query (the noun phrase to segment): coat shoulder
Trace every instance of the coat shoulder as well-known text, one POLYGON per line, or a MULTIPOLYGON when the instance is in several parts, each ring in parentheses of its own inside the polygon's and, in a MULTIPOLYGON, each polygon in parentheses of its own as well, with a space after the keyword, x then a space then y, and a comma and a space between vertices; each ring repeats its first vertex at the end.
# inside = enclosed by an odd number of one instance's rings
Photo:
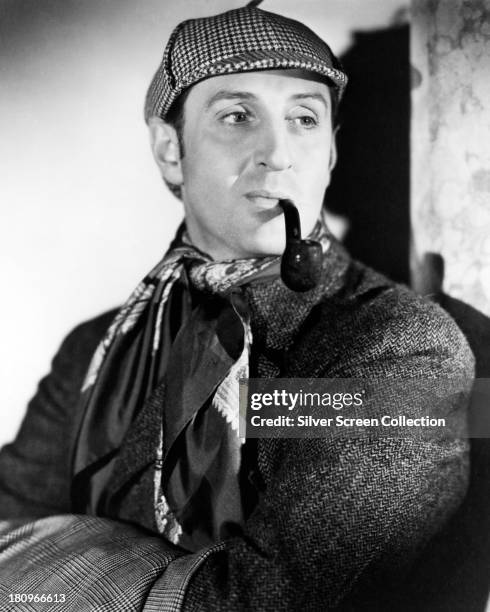
POLYGON ((117 313, 117 309, 112 309, 77 325, 74 329, 72 329, 64 339, 59 350, 54 359, 54 366, 58 369, 64 370, 69 367, 82 371, 85 373, 89 364, 91 358, 98 344, 102 339, 117 313))
POLYGON ((114 308, 80 323, 70 331, 66 337, 64 342, 73 343, 81 343, 90 344, 92 348, 94 348, 108 329, 118 311, 118 308, 114 308))
POLYGON ((324 364, 320 369, 333 371, 331 375, 356 376, 356 364, 366 364, 376 362, 390 364, 406 362, 412 357, 417 359, 421 368, 425 363, 427 374, 440 372, 450 375, 474 376, 474 358, 466 338, 455 322, 440 306, 426 298, 416 294, 407 287, 394 283, 379 273, 357 262, 352 262, 345 274, 344 283, 334 295, 326 296, 312 311, 306 323, 303 337, 324 364), (340 368, 346 368, 341 375, 340 368))

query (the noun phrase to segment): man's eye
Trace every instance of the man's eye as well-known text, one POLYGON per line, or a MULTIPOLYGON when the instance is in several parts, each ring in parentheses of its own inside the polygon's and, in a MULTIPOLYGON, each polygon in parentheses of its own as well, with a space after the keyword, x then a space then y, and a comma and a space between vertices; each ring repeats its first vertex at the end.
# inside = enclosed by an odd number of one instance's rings
POLYGON ((308 128, 312 128, 319 124, 318 123, 314 116, 308 115, 302 115, 304 116, 299 116, 294 118, 293 121, 297 124, 302 127, 308 128))
POLYGON ((231 124, 237 124, 244 123, 250 120, 249 114, 244 111, 234 111, 224 115, 221 119, 224 123, 231 124))

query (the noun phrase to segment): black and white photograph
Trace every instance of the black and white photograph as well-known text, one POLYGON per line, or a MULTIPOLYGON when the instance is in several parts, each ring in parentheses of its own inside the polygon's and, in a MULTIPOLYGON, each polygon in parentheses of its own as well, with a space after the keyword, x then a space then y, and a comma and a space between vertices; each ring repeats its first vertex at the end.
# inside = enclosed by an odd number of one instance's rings
POLYGON ((0 168, 2 298, 0 308, 0 612, 324 612, 490 612, 490 0, 0 0, 0 168))

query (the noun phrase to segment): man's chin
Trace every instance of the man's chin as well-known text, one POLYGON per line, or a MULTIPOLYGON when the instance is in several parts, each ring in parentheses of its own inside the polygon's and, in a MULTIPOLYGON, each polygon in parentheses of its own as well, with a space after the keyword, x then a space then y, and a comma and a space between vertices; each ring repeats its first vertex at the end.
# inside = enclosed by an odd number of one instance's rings
POLYGON ((263 225, 255 234, 253 240, 248 241, 247 248, 248 252, 254 254, 250 256, 256 257, 279 256, 284 252, 285 246, 285 233, 283 216, 279 219, 276 219, 271 223, 263 225))
POLYGON ((255 243, 251 244, 249 243, 239 247, 235 246, 233 254, 229 253, 225 258, 222 254, 214 259, 228 260, 233 259, 244 259, 280 256, 284 251, 285 245, 273 245, 269 242, 268 244, 255 243))
POLYGON ((221 248, 213 248, 203 249, 207 252, 216 260, 221 260, 259 258, 282 255, 285 248, 285 233, 283 224, 264 224, 259 227, 250 227, 246 230, 230 232, 226 241, 221 241, 221 248))
POLYGON ((285 246, 285 238, 276 235, 271 237, 258 239, 252 244, 247 245, 246 252, 248 253, 248 257, 261 257, 280 256, 284 252, 285 246))

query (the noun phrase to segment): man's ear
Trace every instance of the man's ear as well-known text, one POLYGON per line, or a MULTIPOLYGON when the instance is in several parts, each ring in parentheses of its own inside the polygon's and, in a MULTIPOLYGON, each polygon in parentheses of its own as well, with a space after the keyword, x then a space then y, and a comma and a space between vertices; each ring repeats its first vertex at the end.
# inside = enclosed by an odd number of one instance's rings
POLYGON ((334 168, 337 162, 338 155, 337 148, 337 135, 339 128, 338 124, 333 130, 332 135, 330 155, 329 166, 330 173, 334 168))
POLYGON ((158 117, 151 117, 148 123, 149 127, 152 152, 163 179, 173 185, 179 186, 183 184, 183 178, 179 140, 175 128, 158 117))

